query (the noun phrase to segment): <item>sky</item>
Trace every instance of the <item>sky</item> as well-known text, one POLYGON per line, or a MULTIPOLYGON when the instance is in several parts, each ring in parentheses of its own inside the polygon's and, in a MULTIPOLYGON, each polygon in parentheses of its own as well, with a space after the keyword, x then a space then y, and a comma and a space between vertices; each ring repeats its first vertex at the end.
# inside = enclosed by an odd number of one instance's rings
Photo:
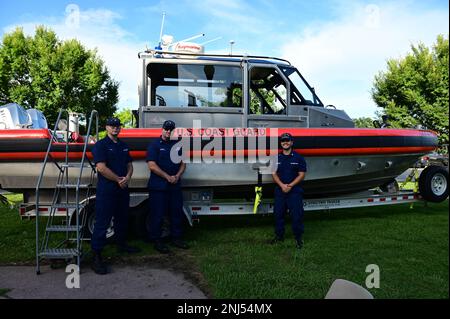
POLYGON ((27 0, 16 1, 0 0, 0 36, 21 26, 26 34, 33 35, 36 25, 44 25, 54 30, 61 40, 76 38, 89 49, 95 49, 105 62, 113 78, 120 82, 118 109, 128 108, 138 109, 137 83, 139 75, 139 63, 137 53, 156 46, 159 40, 163 11, 165 15, 163 34, 171 35, 178 41, 203 33, 204 37, 195 40, 198 44, 221 37, 205 45, 205 53, 230 53, 230 41, 234 41, 232 48, 234 54, 263 55, 288 59, 308 81, 324 104, 331 104, 346 111, 351 117, 374 117, 377 108, 371 97, 374 76, 381 71, 385 71, 388 59, 404 57, 410 51, 412 45, 424 44, 431 47, 440 33, 448 37, 449 23, 449 4, 447 0, 425 0, 384 1, 340 0, 306 1, 296 0, 279 1, 271 0, 146 0, 99 0, 95 1, 27 0))

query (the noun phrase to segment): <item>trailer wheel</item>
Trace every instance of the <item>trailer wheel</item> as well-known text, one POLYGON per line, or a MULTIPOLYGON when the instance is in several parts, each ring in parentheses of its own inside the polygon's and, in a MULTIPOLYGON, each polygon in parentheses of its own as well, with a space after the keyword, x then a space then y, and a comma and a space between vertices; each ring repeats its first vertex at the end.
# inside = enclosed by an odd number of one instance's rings
POLYGON ((445 200, 448 196, 448 172, 445 168, 438 166, 427 166, 422 172, 419 178, 419 190, 423 198, 428 201, 433 202, 441 202, 445 200))
MULTIPOLYGON (((86 214, 85 219, 85 224, 83 228, 82 234, 82 238, 90 240, 92 238, 95 222, 95 200, 94 202, 90 204, 81 211, 80 214, 82 215, 86 214)), ((106 237, 108 241, 110 241, 114 239, 114 232, 113 217, 112 219, 109 227, 107 230, 106 237)), ((72 214, 71 222, 71 226, 75 224, 75 218, 72 214)), ((82 217, 84 216, 79 216, 82 217)))

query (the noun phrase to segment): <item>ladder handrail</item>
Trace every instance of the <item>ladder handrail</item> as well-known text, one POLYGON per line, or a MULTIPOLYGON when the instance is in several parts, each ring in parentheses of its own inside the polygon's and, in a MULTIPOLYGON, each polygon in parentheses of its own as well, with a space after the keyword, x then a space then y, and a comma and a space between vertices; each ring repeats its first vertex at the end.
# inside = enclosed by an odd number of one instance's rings
MULTIPOLYGON (((60 121, 62 113, 65 111, 69 115, 68 111, 66 109, 62 108, 61 108, 58 115, 56 122, 55 121, 55 126, 53 131, 48 145, 45 157, 43 162, 43 166, 41 170, 40 176, 39 176, 36 188, 36 195, 38 195, 39 190, 43 177, 48 159, 49 155, 51 158, 50 152, 56 133, 59 121, 60 121)), ((68 127, 69 125, 67 123, 66 131, 67 135, 66 140, 66 145, 68 142, 68 134, 69 130, 68 127)))
MULTIPOLYGON (((49 229, 53 222, 54 213, 56 210, 55 206, 59 200, 60 191, 59 184, 64 185, 66 191, 65 202, 69 204, 68 200, 69 156, 69 125, 66 126, 65 153, 65 166, 58 165, 57 159, 53 158, 51 152, 52 147, 56 134, 59 123, 64 112, 67 114, 67 120, 70 121, 70 115, 67 109, 61 108, 58 115, 47 149, 36 187, 36 270, 38 275, 40 272, 40 264, 41 252, 47 251, 49 237, 52 230, 49 229), (57 185, 54 192, 50 214, 41 248, 40 244, 39 214, 40 190, 45 172, 46 164, 51 159, 60 172, 57 181, 57 185)), ((96 133, 96 141, 99 137, 98 121, 99 123, 98 113, 96 110, 92 110, 89 121, 86 138, 84 142, 79 174, 75 187, 76 206, 75 210, 76 218, 76 243, 77 247, 72 256, 77 256, 77 264, 80 265, 81 244, 80 223, 80 201, 79 203, 81 182, 83 175, 83 170, 86 158, 91 169, 91 177, 89 185, 93 185, 93 178, 96 172, 95 167, 86 155, 88 149, 88 145, 90 141, 89 137, 92 129, 92 123, 95 117, 96 133)), ((66 230, 66 241, 69 240, 68 233, 71 230, 66 230)), ((66 225, 67 221, 68 208, 66 209, 66 225)), ((89 189, 86 196, 89 197, 89 189)), ((63 241, 61 245, 65 243, 63 241)))
MULTIPOLYGON (((78 181, 77 182, 77 188, 79 188, 80 183, 82 175, 83 168, 86 155, 87 147, 89 143, 89 138, 91 130, 92 125, 92 121, 95 115, 96 123, 96 141, 97 143, 99 137, 98 126, 99 119, 98 117, 98 113, 96 110, 92 110, 91 113, 89 121, 88 128, 86 134, 86 138, 84 144, 82 156, 81 167, 78 181)), ((95 168, 95 166, 91 165, 91 167, 95 168)))
MULTIPOLYGON (((96 110, 92 110, 89 121, 88 128, 86 134, 86 138, 84 144, 83 150, 80 167, 79 177, 77 181, 76 190, 75 188, 76 193, 75 197, 76 209, 75 211, 76 215, 76 226, 78 229, 79 225, 79 189, 82 177, 83 169, 86 156, 87 146, 89 142, 89 138, 91 130, 93 120, 94 116, 96 120, 96 143, 98 140, 99 135, 98 128, 98 120, 99 122, 98 113, 96 110)), ((80 248, 80 235, 78 230, 77 233, 77 250, 81 249, 80 248)), ((95 173, 95 165, 94 167, 91 162, 91 168, 95 173)), ((78 257, 78 261, 80 257, 78 254, 77 259, 78 257)))
MULTIPOLYGON (((56 133, 61 116, 63 112, 66 112, 69 121, 69 114, 67 110, 63 108, 60 108, 57 119, 55 123, 54 129, 51 136, 44 159, 42 168, 38 180, 35 191, 36 195, 36 254, 36 263, 37 273, 39 273, 39 209, 40 189, 45 170, 49 157, 51 158, 50 152, 56 133)), ((67 123, 66 132, 66 144, 68 143, 69 123, 67 123)), ((55 163, 60 171, 62 170, 56 162, 55 163)), ((66 147, 67 150, 67 144, 66 147)))

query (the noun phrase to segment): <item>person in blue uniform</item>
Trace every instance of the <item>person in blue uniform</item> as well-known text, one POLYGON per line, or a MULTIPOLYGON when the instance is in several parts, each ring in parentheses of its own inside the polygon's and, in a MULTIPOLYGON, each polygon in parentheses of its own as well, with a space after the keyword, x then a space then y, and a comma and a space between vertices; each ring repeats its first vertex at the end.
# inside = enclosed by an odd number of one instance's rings
POLYGON ((293 150, 293 136, 289 133, 283 133, 280 140, 282 151, 278 156, 277 169, 272 175, 273 179, 276 184, 275 189, 275 201, 274 205, 275 227, 275 236, 271 243, 274 244, 284 240, 284 220, 287 209, 289 210, 292 224, 292 230, 295 237, 297 249, 301 249, 303 245, 303 241, 302 237, 304 232, 303 217, 304 212, 303 207, 303 195, 302 182, 305 176, 306 170, 306 163, 303 157, 293 150))
MULTIPOLYGON (((172 148, 176 145, 177 140, 170 140, 172 131, 175 129, 175 122, 168 120, 163 123, 162 129, 162 133, 159 139, 151 143, 148 147, 146 160, 151 173, 148 183, 150 212, 147 219, 147 228, 149 232, 149 238, 154 244, 154 248, 161 253, 170 253, 169 249, 162 239, 162 225, 164 216, 168 213, 170 224, 170 236, 172 245, 179 248, 188 249, 187 243, 182 239, 183 233, 183 201, 181 187, 180 183, 182 174, 184 173, 186 166, 182 160, 171 157, 172 148)), ((174 151, 181 158, 181 148, 174 151)))
POLYGON ((92 151, 98 175, 96 193, 95 220, 94 229, 91 241, 91 246, 93 253, 93 261, 92 268, 98 274, 105 274, 108 272, 107 267, 102 258, 101 253, 106 243, 106 233, 111 221, 114 216, 114 225, 115 241, 119 252, 132 253, 139 252, 138 248, 133 247, 126 245, 126 234, 128 221, 129 195, 128 185, 133 173, 132 157, 130 157, 128 145, 120 140, 118 136, 121 129, 121 124, 119 119, 115 118, 108 118, 106 124, 107 136, 97 142, 94 146, 92 151))

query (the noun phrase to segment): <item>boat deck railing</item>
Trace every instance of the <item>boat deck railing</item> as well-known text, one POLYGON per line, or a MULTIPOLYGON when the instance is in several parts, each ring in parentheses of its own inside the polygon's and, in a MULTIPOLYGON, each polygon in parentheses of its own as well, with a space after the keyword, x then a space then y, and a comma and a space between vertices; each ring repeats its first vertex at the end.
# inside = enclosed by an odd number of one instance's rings
POLYGON ((147 58, 153 58, 160 57, 158 58, 164 57, 161 55, 168 55, 168 57, 176 59, 192 59, 192 57, 203 57, 220 58, 239 59, 243 61, 252 59, 265 60, 271 60, 283 62, 291 65, 289 61, 281 58, 266 56, 242 55, 218 54, 193 53, 185 52, 167 51, 159 50, 145 50, 147 51, 137 53, 140 59, 147 58))

